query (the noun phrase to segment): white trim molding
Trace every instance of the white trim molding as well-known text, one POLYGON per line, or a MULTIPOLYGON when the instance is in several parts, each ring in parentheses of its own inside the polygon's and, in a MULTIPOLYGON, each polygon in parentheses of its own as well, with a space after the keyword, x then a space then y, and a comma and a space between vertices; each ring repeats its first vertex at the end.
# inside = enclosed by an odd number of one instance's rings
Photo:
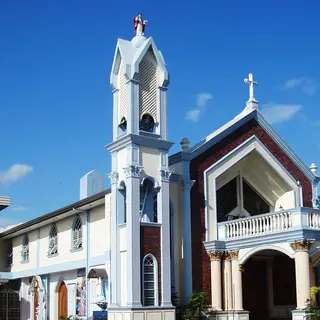
MULTIPOLYGON (((256 151, 279 175, 295 192, 299 196, 299 187, 295 179, 271 153, 256 136, 252 136, 240 145, 204 171, 204 183, 205 205, 205 223, 206 235, 205 237, 206 241, 217 240, 218 238, 218 234, 216 216, 216 179, 223 173, 229 169, 234 165, 246 157, 251 151, 256 151)), ((298 197, 296 197, 296 207, 302 206, 298 197)))

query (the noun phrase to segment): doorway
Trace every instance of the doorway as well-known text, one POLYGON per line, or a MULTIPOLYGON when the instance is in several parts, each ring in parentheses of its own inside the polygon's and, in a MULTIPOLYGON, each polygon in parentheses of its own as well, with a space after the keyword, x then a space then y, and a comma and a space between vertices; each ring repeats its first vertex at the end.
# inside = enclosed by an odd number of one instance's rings
POLYGON ((68 315, 67 301, 68 302, 67 288, 64 282, 62 281, 59 288, 58 295, 58 320, 62 319, 60 318, 63 317, 67 317, 68 315))
POLYGON ((262 320, 279 319, 288 320, 292 318, 290 310, 295 309, 296 301, 296 292, 295 269, 294 260, 282 253, 274 250, 265 250, 257 253, 245 262, 243 276, 243 298, 244 310, 250 311, 250 320, 262 320))

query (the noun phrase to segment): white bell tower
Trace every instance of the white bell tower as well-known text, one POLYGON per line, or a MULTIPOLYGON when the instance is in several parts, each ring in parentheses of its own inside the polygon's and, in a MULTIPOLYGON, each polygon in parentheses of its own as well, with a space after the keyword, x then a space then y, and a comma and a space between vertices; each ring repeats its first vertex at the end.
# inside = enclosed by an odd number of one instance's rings
POLYGON ((130 41, 118 39, 110 79, 113 92, 113 142, 106 147, 112 155, 111 188, 111 273, 110 277, 111 297, 108 312, 109 320, 122 319, 148 319, 148 314, 160 320, 174 320, 175 312, 171 302, 170 238, 170 206, 169 189, 171 173, 168 166, 168 151, 173 144, 167 140, 167 91, 169 83, 169 77, 162 54, 157 48, 152 38, 146 38, 143 34, 145 23, 140 15, 135 18, 136 36, 130 41))

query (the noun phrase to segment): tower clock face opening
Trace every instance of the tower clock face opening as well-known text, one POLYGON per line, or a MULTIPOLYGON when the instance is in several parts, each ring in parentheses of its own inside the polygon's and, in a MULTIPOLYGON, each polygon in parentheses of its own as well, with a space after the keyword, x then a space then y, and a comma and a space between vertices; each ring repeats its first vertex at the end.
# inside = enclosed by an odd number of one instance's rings
POLYGON ((154 130, 155 124, 154 120, 152 116, 148 114, 144 114, 146 115, 143 115, 141 120, 140 123, 140 130, 148 132, 153 132, 154 130))

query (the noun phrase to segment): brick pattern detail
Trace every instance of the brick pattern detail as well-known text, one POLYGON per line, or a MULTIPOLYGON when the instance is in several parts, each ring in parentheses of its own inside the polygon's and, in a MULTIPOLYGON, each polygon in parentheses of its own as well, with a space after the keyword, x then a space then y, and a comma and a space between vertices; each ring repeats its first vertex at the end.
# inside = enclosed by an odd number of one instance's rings
MULTIPOLYGON (((158 273, 159 305, 161 305, 161 237, 160 228, 155 227, 141 226, 140 230, 141 240, 140 239, 141 247, 140 245, 141 251, 141 264, 142 266, 142 261, 145 255, 150 254, 154 255, 157 260, 158 266, 158 273)), ((142 282, 141 284, 141 290, 143 289, 142 282)), ((141 294, 141 300, 143 303, 142 298, 142 291, 141 294)), ((142 280, 142 273, 141 275, 141 282, 142 280)))
POLYGON ((210 259, 203 245, 205 238, 205 219, 204 196, 204 171, 209 167, 242 143, 251 137, 255 135, 284 167, 295 179, 300 181, 303 189, 303 198, 305 207, 312 207, 312 188, 311 183, 308 179, 287 155, 267 133, 254 119, 249 121, 206 151, 190 162, 190 178, 196 181, 191 191, 191 206, 192 246, 193 268, 192 272, 193 276, 193 291, 204 290, 211 296, 210 259))

